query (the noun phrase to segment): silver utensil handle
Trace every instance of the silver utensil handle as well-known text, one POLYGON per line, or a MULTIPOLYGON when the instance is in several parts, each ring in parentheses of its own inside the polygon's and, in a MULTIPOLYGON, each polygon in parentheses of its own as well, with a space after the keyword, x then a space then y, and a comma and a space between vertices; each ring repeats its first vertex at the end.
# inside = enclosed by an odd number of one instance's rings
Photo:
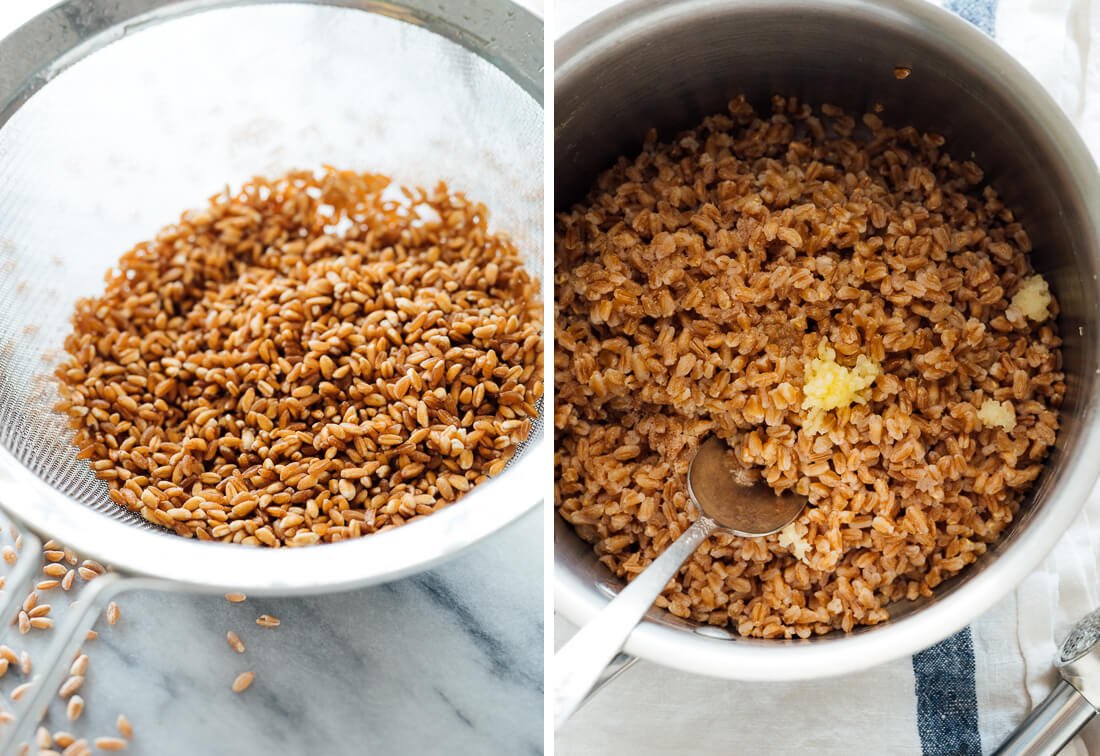
POLYGON ((1069 682, 1061 681, 1046 699, 1037 706, 996 752, 993 756, 1055 756, 1075 734, 1098 713, 1091 705, 1069 682))
POLYGON ((631 582, 590 622, 583 627, 554 656, 554 715, 555 729, 559 728, 577 709, 609 663, 620 651, 630 634, 683 563, 717 525, 710 518, 701 517, 631 582))

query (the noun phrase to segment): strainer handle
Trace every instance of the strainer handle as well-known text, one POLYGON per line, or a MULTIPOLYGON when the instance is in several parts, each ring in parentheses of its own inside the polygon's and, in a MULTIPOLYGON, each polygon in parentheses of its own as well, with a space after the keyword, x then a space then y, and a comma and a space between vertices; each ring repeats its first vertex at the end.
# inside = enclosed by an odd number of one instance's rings
MULTIPOLYGON (((79 592, 78 599, 56 629, 44 656, 37 656, 35 667, 37 673, 32 679, 33 685, 24 698, 15 703, 14 720, 0 738, 0 754, 18 753, 18 743, 32 743, 34 730, 45 714, 51 699, 57 692, 68 670, 69 662, 100 614, 114 597, 128 590, 163 588, 163 582, 151 579, 127 577, 116 573, 107 573, 93 580, 79 592)), ((37 562, 25 554, 16 564, 37 562)))
POLYGON ((617 656, 631 633, 684 562, 716 527, 715 522, 706 516, 700 518, 629 584, 590 622, 583 627, 555 654, 554 665, 555 682, 553 695, 555 729, 560 728, 582 703, 600 679, 609 663, 617 656))

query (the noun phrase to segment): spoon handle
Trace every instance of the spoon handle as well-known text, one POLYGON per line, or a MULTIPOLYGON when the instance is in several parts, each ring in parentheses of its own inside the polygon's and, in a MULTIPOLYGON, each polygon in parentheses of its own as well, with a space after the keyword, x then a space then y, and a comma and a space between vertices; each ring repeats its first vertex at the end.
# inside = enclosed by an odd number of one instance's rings
POLYGON ((716 522, 702 515, 656 559, 629 583, 596 617, 582 628, 554 655, 554 707, 555 729, 560 728, 580 705, 606 666, 622 648, 630 634, 686 559, 692 555, 700 544, 716 527, 716 522))

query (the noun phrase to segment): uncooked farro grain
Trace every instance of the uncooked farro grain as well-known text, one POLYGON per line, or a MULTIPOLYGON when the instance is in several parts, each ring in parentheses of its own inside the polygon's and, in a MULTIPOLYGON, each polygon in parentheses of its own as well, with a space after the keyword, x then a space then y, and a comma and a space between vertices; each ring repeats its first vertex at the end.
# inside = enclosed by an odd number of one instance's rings
POLYGON ((255 675, 253 671, 247 671, 238 675, 232 683, 232 690, 236 693, 240 693, 247 689, 253 682, 255 675))
POLYGON ((109 625, 113 626, 120 620, 120 609, 116 602, 110 602, 107 608, 106 617, 109 625))
POLYGON ((89 659, 88 654, 80 653, 70 666, 70 675, 79 676, 85 675, 88 669, 89 659))
POLYGON ((83 686, 85 679, 83 675, 71 675, 60 687, 58 695, 63 699, 71 697, 74 694, 83 686))
POLYGON ((109 486, 113 501, 180 535, 254 545, 295 546, 348 539, 405 523, 452 503, 471 487, 498 473, 529 432, 542 392, 541 308, 537 284, 523 267, 516 247, 504 235, 489 232, 487 208, 441 185, 433 191, 395 189, 385 177, 326 169, 321 175, 300 171, 272 181, 256 178, 234 194, 224 192, 124 255, 101 296, 77 303, 66 361, 57 370, 62 398, 57 407, 69 416, 79 454, 109 486))
POLYGON ((246 601, 246 594, 239 592, 231 592, 224 595, 226 600, 232 603, 240 603, 246 601))
POLYGON ((281 623, 278 618, 267 614, 262 614, 256 619, 256 624, 264 627, 271 628, 278 627, 281 623))
POLYGON ((133 738, 133 729, 131 724, 127 717, 123 714, 119 714, 116 721, 116 727, 119 733, 128 740, 133 738))
POLYGON ((810 499, 805 513, 778 535, 752 539, 715 534, 689 559, 656 603, 674 615, 760 637, 800 637, 884 621, 892 601, 930 596, 936 586, 977 559, 1011 522, 1055 438, 1065 388, 1054 300, 1043 322, 1030 321, 1011 298, 1033 274, 1028 234, 971 162, 952 159, 941 136, 885 126, 875 114, 857 120, 830 105, 816 111, 792 99, 775 98, 771 117, 759 117, 742 97, 721 114, 663 144, 651 133, 637 159, 623 159, 600 176, 588 198, 557 219, 555 259, 556 505, 614 574, 630 580, 664 550, 698 516, 685 491, 685 473, 695 448, 711 433, 722 438, 776 490, 794 490, 810 499), (845 371, 863 357, 875 378, 856 403, 822 412, 816 426, 804 405, 807 365, 829 349, 845 371), (984 426, 977 413, 986 399, 1011 403, 1017 420, 1010 428, 984 426))
POLYGON ((244 644, 238 634, 233 631, 227 631, 227 642, 234 651, 238 653, 244 653, 246 649, 244 644))
POLYGON ((74 721, 78 719, 83 711, 84 707, 84 699, 79 695, 74 695, 69 700, 66 706, 66 713, 69 720, 74 721))
POLYGON ((96 737, 94 743, 95 747, 102 751, 121 751, 126 749, 128 744, 125 739, 113 736, 96 737))

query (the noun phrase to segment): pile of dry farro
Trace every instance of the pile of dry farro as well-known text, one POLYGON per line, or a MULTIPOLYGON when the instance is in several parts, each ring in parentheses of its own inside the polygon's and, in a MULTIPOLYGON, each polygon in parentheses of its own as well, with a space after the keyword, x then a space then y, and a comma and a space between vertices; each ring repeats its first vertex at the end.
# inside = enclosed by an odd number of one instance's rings
POLYGON ((561 514, 619 576, 635 576, 695 519, 683 481, 694 448, 711 432, 720 435, 777 490, 793 489, 809 497, 807 511, 780 534, 762 539, 713 536, 682 569, 657 603, 677 616, 734 628, 744 636, 793 637, 882 622, 891 601, 923 596, 979 556, 1010 522, 1054 439, 1064 384, 1054 302, 1028 260, 1029 237, 972 163, 951 159, 940 136, 887 127, 874 114, 857 121, 833 107, 819 113, 793 100, 776 98, 771 117, 758 117, 743 99, 667 144, 650 135, 641 154, 602 173, 587 200, 558 217, 556 232, 556 500, 561 514), (836 387, 821 376, 851 384, 855 400, 833 402, 836 387))
POLYGON ((327 169, 324 173, 296 172, 275 180, 255 179, 233 195, 228 190, 125 254, 108 277, 104 295, 78 302, 66 348, 70 356, 58 370, 63 398, 58 408, 70 416, 79 453, 110 486, 114 501, 182 535, 267 546, 304 545, 357 537, 430 514, 502 469, 519 442, 526 438, 542 390, 540 316, 537 287, 508 238, 488 231, 486 208, 440 186, 434 191, 394 189, 386 177, 327 169))

